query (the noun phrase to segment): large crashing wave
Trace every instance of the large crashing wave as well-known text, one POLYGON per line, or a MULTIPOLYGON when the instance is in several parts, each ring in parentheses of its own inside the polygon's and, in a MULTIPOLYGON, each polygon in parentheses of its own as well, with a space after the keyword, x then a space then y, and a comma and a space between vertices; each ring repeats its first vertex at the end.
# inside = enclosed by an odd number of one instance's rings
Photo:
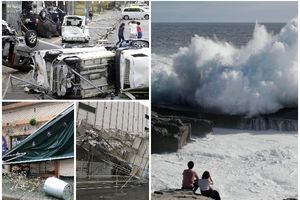
POLYGON ((297 106, 298 98, 297 78, 298 74, 298 63, 297 59, 298 53, 298 38, 297 19, 293 19, 276 35, 267 32, 266 28, 262 25, 256 24, 254 29, 253 38, 244 46, 238 48, 230 43, 203 37, 196 35, 192 38, 191 43, 188 47, 180 48, 177 54, 172 58, 164 58, 153 55, 152 59, 159 62, 160 64, 153 64, 152 77, 152 99, 154 103, 165 103, 174 104, 187 103, 191 105, 198 105, 208 110, 212 110, 230 114, 245 114, 249 116, 260 114, 275 112, 281 108, 297 106))

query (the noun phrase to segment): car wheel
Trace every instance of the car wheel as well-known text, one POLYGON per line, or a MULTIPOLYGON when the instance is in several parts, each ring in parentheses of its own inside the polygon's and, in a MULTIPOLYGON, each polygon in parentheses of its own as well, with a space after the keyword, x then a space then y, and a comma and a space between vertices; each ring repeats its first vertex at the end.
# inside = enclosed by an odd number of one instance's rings
POLYGON ((81 59, 79 57, 75 56, 70 56, 72 57, 67 57, 62 60, 69 66, 72 66, 80 63, 81 61, 81 59))
POLYGON ((149 15, 145 15, 144 18, 144 19, 149 20, 149 15))
POLYGON ((45 22, 44 21, 46 20, 47 15, 46 11, 42 10, 39 14, 41 21, 45 22))
POLYGON ((28 47, 33 48, 37 45, 37 35, 36 31, 32 30, 28 30, 25 34, 25 42, 28 47))
POLYGON ((127 15, 126 14, 123 18, 125 19, 123 20, 129 20, 129 16, 127 15))

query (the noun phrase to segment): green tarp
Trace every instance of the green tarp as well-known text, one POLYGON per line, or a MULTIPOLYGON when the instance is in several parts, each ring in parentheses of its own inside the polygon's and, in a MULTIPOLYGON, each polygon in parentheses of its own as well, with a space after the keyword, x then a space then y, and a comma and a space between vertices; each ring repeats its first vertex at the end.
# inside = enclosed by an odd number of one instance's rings
POLYGON ((20 143, 10 151, 5 154, 2 159, 4 164, 11 164, 28 163, 44 161, 51 160, 63 159, 74 158, 74 109, 72 105, 53 119, 44 125, 20 143))

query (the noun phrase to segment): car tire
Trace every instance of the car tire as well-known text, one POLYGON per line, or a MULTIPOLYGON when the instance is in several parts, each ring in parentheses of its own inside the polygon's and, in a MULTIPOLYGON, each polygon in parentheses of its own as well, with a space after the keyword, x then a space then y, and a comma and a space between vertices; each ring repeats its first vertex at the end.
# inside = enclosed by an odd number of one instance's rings
POLYGON ((126 15, 122 18, 125 20, 129 20, 129 16, 127 15, 126 15))
POLYGON ((37 35, 36 31, 32 30, 28 30, 25 34, 25 42, 28 47, 33 48, 37 45, 37 35))
POLYGON ((45 10, 42 10, 39 14, 39 16, 42 22, 44 22, 46 20, 47 16, 47 14, 45 10))
POLYGON ((62 51, 58 50, 50 50, 46 52, 44 57, 43 57, 46 62, 53 62, 53 60, 55 60, 61 53, 62 55, 62 51))
POLYGON ((145 15, 144 18, 144 19, 149 20, 149 15, 145 15))
POLYGON ((69 66, 72 66, 80 63, 81 61, 81 59, 79 57, 75 56, 69 56, 71 57, 67 57, 62 60, 69 66))

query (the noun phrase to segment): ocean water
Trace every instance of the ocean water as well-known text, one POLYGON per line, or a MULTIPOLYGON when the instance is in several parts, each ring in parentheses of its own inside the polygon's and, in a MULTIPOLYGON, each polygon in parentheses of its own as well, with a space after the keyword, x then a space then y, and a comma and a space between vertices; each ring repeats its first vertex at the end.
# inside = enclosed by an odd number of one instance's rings
POLYGON ((219 129, 215 128, 214 133, 204 138, 196 138, 195 142, 189 143, 176 153, 162 154, 152 154, 151 159, 152 191, 173 188, 181 188, 182 174, 183 170, 187 168, 186 163, 192 159, 195 164, 194 170, 201 176, 204 171, 208 170, 211 174, 214 184, 213 188, 219 191, 223 200, 271 200, 289 198, 296 198, 298 186, 297 179, 298 175, 297 148, 297 141, 298 137, 297 132, 288 132, 288 133, 269 131, 246 131, 226 129, 219 129))
MULTIPOLYGON (((152 103, 195 105, 205 109, 209 112, 219 112, 227 114, 244 115, 249 117, 276 112, 281 108, 298 106, 298 19, 292 19, 288 24, 215 24, 195 23, 180 24, 152 23, 152 103)), ((280 199, 297 197, 298 179, 297 132, 257 131, 222 129, 215 128, 214 133, 204 138, 196 138, 194 142, 186 145, 176 153, 164 154, 152 154, 151 175, 152 191, 170 188, 181 188, 182 172, 186 167, 186 163, 192 159, 195 163, 195 169, 200 176, 205 170, 210 171, 215 184, 214 188, 220 192, 222 199, 229 200, 255 200, 259 199, 268 200, 280 199)))
POLYGON ((209 111, 228 114, 254 116, 261 114, 273 113, 285 107, 297 107, 298 101, 298 44, 298 22, 296 17, 286 24, 256 24, 182 23, 161 23, 152 25, 152 103, 195 105, 209 111))
MULTIPOLYGON (((255 25, 255 23, 152 23, 151 27, 152 31, 151 33, 152 37, 151 41, 152 47, 152 53, 160 55, 169 55, 177 53, 178 49, 182 47, 188 46, 191 42, 191 38, 196 34, 204 37, 213 38, 217 38, 223 41, 229 42, 239 47, 249 42, 252 37, 255 25)), ((264 25, 270 33, 278 34, 285 24, 286 23, 265 23, 264 25)))

